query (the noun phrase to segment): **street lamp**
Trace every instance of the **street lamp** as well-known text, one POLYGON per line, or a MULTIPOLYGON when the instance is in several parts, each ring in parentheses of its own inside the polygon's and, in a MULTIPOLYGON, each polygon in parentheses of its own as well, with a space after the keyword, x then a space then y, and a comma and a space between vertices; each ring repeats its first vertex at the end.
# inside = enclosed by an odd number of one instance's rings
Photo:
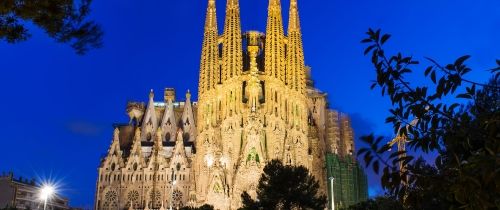
POLYGON ((170 206, 169 210, 172 210, 173 200, 173 196, 174 188, 176 184, 176 181, 172 181, 172 185, 171 194, 170 206))
POLYGON ((335 205, 334 190, 334 177, 332 176, 330 177, 329 178, 329 179, 331 183, 331 193, 332 191, 331 196, 332 200, 331 205, 331 209, 334 210, 335 210, 335 205))
POLYGON ((40 191, 40 197, 44 202, 44 208, 42 209, 46 210, 47 204, 48 199, 49 199, 55 194, 55 190, 53 186, 47 185, 44 186, 43 185, 40 191))

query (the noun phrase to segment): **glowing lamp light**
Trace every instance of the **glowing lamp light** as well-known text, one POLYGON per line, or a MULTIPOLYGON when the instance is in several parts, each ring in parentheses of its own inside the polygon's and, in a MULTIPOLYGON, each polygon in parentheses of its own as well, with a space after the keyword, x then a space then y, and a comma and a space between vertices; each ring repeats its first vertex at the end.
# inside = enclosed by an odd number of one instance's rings
POLYGON ((44 210, 47 209, 47 202, 55 193, 55 187, 50 185, 43 185, 40 190, 40 199, 43 200, 44 204, 44 210))
POLYGON ((47 185, 48 186, 43 186, 40 191, 40 199, 45 200, 49 199, 55 192, 55 190, 53 186, 47 185))

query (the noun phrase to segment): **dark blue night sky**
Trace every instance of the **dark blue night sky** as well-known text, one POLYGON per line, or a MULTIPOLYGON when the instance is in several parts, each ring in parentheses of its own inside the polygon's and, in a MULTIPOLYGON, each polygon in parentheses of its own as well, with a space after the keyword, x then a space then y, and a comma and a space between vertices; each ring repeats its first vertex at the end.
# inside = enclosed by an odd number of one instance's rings
MULTIPOLYGON (((33 39, 15 46, 0 42, 0 77, 1 109, 0 132, 1 151, 0 171, 12 171, 25 177, 54 177, 62 182, 63 194, 69 197, 73 206, 92 207, 99 158, 108 150, 112 135, 112 122, 128 122, 125 110, 126 102, 130 100, 147 101, 149 89, 155 89, 160 94, 165 87, 175 87, 181 100, 187 88, 197 93, 197 85, 206 0, 153 0, 143 1, 121 0, 95 0, 93 6, 93 19, 100 23, 105 31, 104 48, 89 52, 86 56, 78 56, 68 46, 55 43, 39 30, 33 29, 33 39)), ((391 136, 391 126, 383 124, 390 104, 388 99, 382 98, 379 91, 370 91, 370 80, 376 78, 367 57, 362 56, 364 46, 359 43, 368 27, 380 28, 394 36, 388 44, 392 52, 401 51, 421 60, 426 56, 434 58, 442 63, 452 62, 458 57, 465 54, 473 55, 469 63, 476 71, 468 75, 469 79, 483 82, 488 79, 487 69, 495 66, 495 59, 500 59, 500 0, 423 0, 417 1, 383 0, 299 0, 307 65, 311 65, 317 88, 329 93, 330 106, 350 114, 357 136, 374 132, 380 135, 391 136)), ((267 0, 240 0, 243 30, 254 29, 264 31, 266 22, 267 0)), ((218 0, 219 29, 222 30, 225 1, 218 0)), ((370 174, 370 196, 381 192, 374 176, 370 174)), ((288 19, 288 0, 283 1, 284 22, 288 19)), ((419 77, 423 75, 423 67, 416 72, 419 77)))

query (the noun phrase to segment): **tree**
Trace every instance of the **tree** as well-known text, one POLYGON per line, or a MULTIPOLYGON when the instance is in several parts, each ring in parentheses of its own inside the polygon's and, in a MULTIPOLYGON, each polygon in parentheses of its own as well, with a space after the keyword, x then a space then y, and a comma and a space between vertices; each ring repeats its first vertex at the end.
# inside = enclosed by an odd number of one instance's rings
POLYGON ((369 146, 358 151, 358 156, 362 156, 367 167, 372 167, 376 174, 382 171, 381 182, 384 189, 404 203, 406 209, 500 209, 500 175, 498 171, 500 164, 500 60, 496 61, 497 67, 491 69, 492 79, 489 84, 482 84, 464 78, 471 69, 464 63, 471 57, 467 55, 459 58, 452 64, 442 65, 430 58, 425 58, 430 64, 423 73, 430 86, 414 86, 406 78, 419 63, 415 58, 404 56, 400 53, 393 56, 387 56, 382 46, 389 40, 390 35, 369 29, 367 38, 361 42, 369 44, 365 51, 365 55, 371 55, 371 60, 378 77, 371 86, 372 90, 377 87, 381 89, 383 95, 387 95, 392 102, 391 115, 387 117, 386 122, 393 124, 394 131, 406 137, 409 148, 417 153, 436 153, 437 157, 433 165, 427 164, 423 159, 398 151, 390 152, 390 146, 381 143, 384 138, 371 135, 361 138, 369 146), (402 171, 398 166, 402 163, 402 171))
POLYGON ((368 200, 351 206, 343 209, 341 210, 404 210, 403 206, 401 204, 399 201, 393 198, 389 197, 376 197, 378 198, 368 200))
POLYGON ((184 207, 180 209, 182 210, 214 210, 214 207, 210 205, 206 204, 205 205, 198 207, 184 207))
POLYGON ((283 165, 281 161, 277 160, 272 160, 265 166, 257 188, 257 199, 255 200, 246 192, 242 192, 242 199, 243 205, 242 210, 267 209, 306 209, 323 210, 326 206, 327 201, 326 196, 318 194, 319 184, 309 172, 308 169, 302 166, 295 166, 283 165))
POLYGON ((81 0, 76 2, 73 0, 2 0, 0 3, 0 41, 5 41, 8 43, 16 43, 27 40, 31 35, 29 32, 27 24, 30 22, 36 26, 44 30, 48 36, 60 43, 67 43, 79 54, 85 54, 89 49, 101 47, 103 33, 99 25, 92 21, 86 21, 86 17, 89 15, 91 2, 93 0, 81 0))
POLYGON ((0 210, 17 210, 17 208, 13 207, 5 207, 0 210))

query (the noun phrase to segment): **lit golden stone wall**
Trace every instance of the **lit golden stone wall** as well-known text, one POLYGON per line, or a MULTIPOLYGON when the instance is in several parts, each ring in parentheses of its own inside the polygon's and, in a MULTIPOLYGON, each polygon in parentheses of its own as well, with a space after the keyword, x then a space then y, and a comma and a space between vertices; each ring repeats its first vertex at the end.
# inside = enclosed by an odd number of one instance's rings
POLYGON ((326 192, 325 154, 329 152, 341 155, 351 154, 353 148, 353 136, 349 120, 346 116, 327 107, 327 95, 314 88, 310 76, 310 69, 305 66, 302 38, 297 1, 291 0, 288 29, 286 36, 283 27, 281 5, 279 0, 270 0, 266 34, 254 31, 241 33, 239 0, 227 0, 224 29, 221 35, 218 30, 215 0, 208 0, 198 88, 198 103, 192 101, 188 90, 185 102, 175 101, 175 91, 169 88, 165 90, 163 102, 155 102, 152 90, 147 104, 134 102, 128 105, 127 110, 130 120, 128 124, 118 125, 108 155, 104 157, 98 170, 99 174, 96 193, 96 209, 167 209, 170 205, 177 206, 211 204, 217 209, 237 209, 241 204, 241 192, 246 191, 255 196, 259 178, 266 163, 274 158, 290 165, 301 165, 307 167, 320 183, 322 193, 326 192), (120 131, 136 130, 126 135, 120 131))

